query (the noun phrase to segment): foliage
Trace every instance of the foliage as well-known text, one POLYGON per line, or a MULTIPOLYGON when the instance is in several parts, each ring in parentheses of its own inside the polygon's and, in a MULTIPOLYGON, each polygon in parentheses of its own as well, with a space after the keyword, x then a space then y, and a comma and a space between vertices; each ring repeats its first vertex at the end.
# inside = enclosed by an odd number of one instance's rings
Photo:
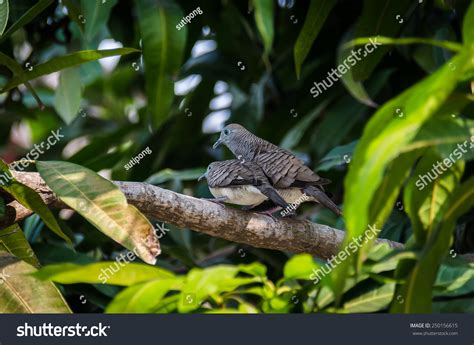
POLYGON ((0 216, 5 217, 9 203, 16 201, 35 213, 20 224, 0 229, 0 287, 0 312, 27 312, 192 313, 387 312, 473 312, 474 266, 461 256, 474 250, 473 176, 474 108, 474 5, 468 0, 454 2, 364 1, 341 2, 336 0, 304 2, 282 1, 217 1, 147 0, 127 1, 43 0, 3 1, 0 5, 0 53, 1 171, 0 216), (241 123, 253 132, 296 153, 321 175, 334 181, 327 189, 344 209, 343 219, 313 205, 303 205, 300 212, 311 220, 347 231, 342 251, 358 236, 366 239, 359 249, 329 272, 316 284, 311 278, 315 271, 327 269, 329 263, 306 254, 294 255, 244 246, 167 225, 159 243, 147 241, 143 246, 139 239, 152 237, 156 229, 110 180, 144 181, 193 196, 210 197, 206 186, 195 181, 210 161, 231 158, 228 150, 209 150, 224 121, 241 123), (24 157, 72 212, 49 210, 39 196, 12 176, 12 163, 24 157), (375 224, 379 236, 404 243, 404 249, 390 249, 364 237, 367 229, 375 224), (375 42, 381 44, 349 68, 344 68, 355 51, 375 42), (50 133, 62 127, 64 137, 41 151, 50 133), (134 251, 144 263, 121 263, 118 259, 134 251), (426 184, 419 180, 442 165, 446 167, 426 184), (15 290, 27 296, 25 305, 16 299, 15 290), (328 76, 335 69, 342 74, 336 80, 328 76), (324 80, 329 86, 314 92, 324 80), (178 29, 182 18, 192 18, 178 29), (50 281, 61 285, 58 291, 50 281))

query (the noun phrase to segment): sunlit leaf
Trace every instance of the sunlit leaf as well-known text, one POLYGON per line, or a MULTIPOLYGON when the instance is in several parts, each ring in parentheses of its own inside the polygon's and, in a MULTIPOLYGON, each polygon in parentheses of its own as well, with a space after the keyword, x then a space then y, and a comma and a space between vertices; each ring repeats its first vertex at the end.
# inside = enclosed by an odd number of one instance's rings
POLYGON ((147 265, 134 263, 130 262, 126 255, 122 259, 114 261, 95 263, 84 265, 79 265, 70 263, 49 265, 37 271, 34 275, 37 278, 43 280, 50 280, 58 283, 65 284, 87 283, 94 284, 104 284, 126 286, 137 284, 146 281, 158 279, 174 279, 173 273, 160 268, 147 265))
POLYGON ((80 74, 78 68, 69 68, 60 72, 59 80, 59 84, 56 90, 55 97, 55 108, 65 123, 68 124, 72 122, 78 113, 81 101, 82 91, 80 74))
POLYGON ((154 264, 156 261, 155 257, 160 253, 160 249, 158 240, 154 233, 153 227, 143 214, 134 207, 128 204, 124 195, 116 185, 90 170, 75 164, 57 161, 38 161, 36 165, 39 172, 47 184, 64 203, 75 210, 101 231, 108 236, 136 254, 147 263, 154 264))
POLYGON ((24 262, 8 253, 0 251, 0 313, 69 313, 71 312, 63 297, 53 283, 40 281, 29 275, 37 270, 29 264, 24 262))

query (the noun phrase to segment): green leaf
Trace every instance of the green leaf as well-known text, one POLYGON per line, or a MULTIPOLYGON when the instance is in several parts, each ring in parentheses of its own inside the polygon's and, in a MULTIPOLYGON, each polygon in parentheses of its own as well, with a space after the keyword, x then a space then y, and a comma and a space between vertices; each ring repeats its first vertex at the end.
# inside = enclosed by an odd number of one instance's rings
POLYGON ((182 313, 189 312, 198 308, 211 294, 215 294, 227 290, 233 290, 233 288, 227 288, 226 286, 235 276, 239 270, 237 266, 220 265, 205 269, 193 268, 187 275, 182 290, 179 304, 178 305, 178 312, 182 313))
POLYGON ((319 265, 314 261, 312 256, 308 254, 299 254, 294 256, 285 263, 284 270, 284 275, 285 279, 297 279, 310 280, 310 276, 313 272, 313 270, 319 269, 319 265))
POLYGON ((450 297, 464 295, 474 292, 474 263, 468 264, 461 264, 453 266, 449 265, 441 265, 437 275, 433 290, 433 296, 439 296, 450 297))
POLYGON ((353 152, 356 145, 358 141, 354 141, 348 144, 335 147, 324 156, 320 161, 317 168, 317 171, 327 171, 334 167, 350 163, 353 152))
POLYGON ((364 293, 357 297, 345 303, 343 309, 345 313, 369 313, 378 311, 387 307, 392 299, 394 293, 395 287, 395 283, 385 284, 379 287, 368 292, 364 293))
POLYGON ((22 230, 18 224, 14 224, 4 229, 0 230, 0 248, 7 252, 35 267, 39 267, 40 265, 38 260, 36 256, 26 238, 22 230))
POLYGON ((0 38, 3 34, 5 29, 8 22, 9 12, 9 4, 8 0, 5 0, 0 3, 0 38))
POLYGON ((86 40, 90 42, 106 25, 108 21, 109 16, 112 9, 116 4, 118 0, 99 1, 95 1, 81 0, 81 7, 85 21, 84 25, 85 27, 85 34, 86 40))
POLYGON ((301 72, 301 66, 309 53, 313 43, 320 31, 331 10, 336 5, 336 0, 322 0, 320 1, 311 1, 308 12, 304 24, 295 44, 294 51, 295 66, 297 78, 299 79, 301 72))
POLYGON ((166 294, 171 290, 175 290, 179 289, 183 279, 162 279, 142 283, 128 287, 115 296, 111 303, 106 307, 106 313, 151 313, 155 311, 166 294))
POLYGON ((57 222, 54 216, 42 199, 34 190, 27 186, 22 184, 16 180, 12 180, 10 184, 6 186, 5 185, 0 188, 2 188, 9 193, 21 204, 25 207, 39 215, 43 221, 49 229, 69 243, 72 243, 68 236, 62 231, 57 222))
POLYGON ((45 9, 55 0, 40 0, 33 6, 27 11, 12 25, 9 28, 0 38, 0 43, 1 43, 16 31, 33 20, 45 9))
MULTIPOLYGON (((371 0, 364 0, 364 4, 362 12, 355 26, 354 37, 379 36, 395 36, 404 26, 396 19, 400 19, 408 20, 406 16, 408 10, 412 3, 412 0, 389 0, 385 1, 371 0)), ((387 53, 389 48, 384 46, 378 46, 375 50, 367 54, 364 51, 364 57, 352 67, 352 74, 355 81, 359 81, 367 79, 381 60, 383 56, 387 53)))
POLYGON ((433 313, 463 313, 470 314, 474 313, 474 303, 472 303, 472 298, 462 298, 464 299, 459 299, 443 301, 433 303, 433 313))
POLYGON ((458 52, 462 49, 462 45, 458 43, 450 41, 442 41, 433 39, 417 38, 418 37, 410 38, 400 38, 398 39, 389 37, 377 36, 370 37, 363 37, 357 38, 345 44, 345 47, 357 46, 371 43, 372 41, 376 39, 378 43, 385 45, 404 45, 421 44, 425 44, 443 48, 450 51, 458 52))
POLYGON ((474 29, 473 31, 474 25, 474 3, 471 2, 471 3, 464 17, 463 24, 462 32, 463 34, 463 40, 465 44, 472 45, 474 44, 474 29))
POLYGON ((300 141, 304 135, 306 130, 310 127, 311 123, 324 111, 329 103, 333 99, 329 99, 322 102, 294 126, 290 129, 280 143, 280 147, 290 150, 294 148, 300 141))
POLYGON ((59 83, 55 93, 54 105, 56 110, 66 124, 70 124, 75 118, 79 110, 82 96, 82 87, 80 74, 78 68, 69 68, 60 72, 59 83))
POLYGON ((29 275, 37 271, 35 268, 6 252, 0 251, 0 313, 71 313, 70 309, 58 290, 52 282, 43 282, 29 275))
POLYGON ((1 93, 8 91, 17 86, 33 79, 72 67, 88 62, 111 56, 122 56, 140 51, 132 48, 118 48, 120 49, 98 50, 86 50, 77 52, 63 56, 53 58, 44 63, 34 66, 33 71, 25 72, 16 75, 6 84, 0 92, 1 93))
POLYGON ((90 170, 81 166, 71 163, 56 161, 38 161, 36 165, 41 176, 46 183, 63 202, 75 210, 106 235, 133 252, 146 262, 152 264, 156 262, 156 257, 160 252, 159 243, 152 226, 145 216, 134 207, 128 204, 124 195, 116 185, 90 170))
POLYGON ((179 30, 174 26, 181 21, 183 14, 179 7, 175 2, 170 0, 162 1, 158 4, 150 0, 138 0, 137 5, 139 24, 143 45, 143 53, 145 72, 147 101, 148 105, 147 110, 155 127, 159 126, 167 119, 174 97, 174 85, 173 80, 178 72, 182 61, 186 42, 187 30, 186 26, 179 30))
POLYGON ((430 292, 435 281, 438 269, 443 259, 447 254, 452 242, 452 238, 457 218, 474 206, 474 177, 472 177, 457 187, 450 197, 451 204, 443 216, 443 222, 435 229, 431 233, 421 253, 419 261, 415 263, 408 276, 405 284, 400 286, 397 290, 404 298, 405 303, 401 304, 392 304, 391 311, 397 313, 428 313, 432 311, 432 297, 430 292))
POLYGON ((357 62, 353 56, 351 56, 352 49, 344 45, 345 41, 349 40, 349 37, 353 37, 353 30, 351 30, 344 36, 343 41, 339 46, 337 58, 338 66, 344 66, 342 70, 347 70, 345 74, 341 72, 342 75, 341 80, 344 85, 351 95, 362 103, 367 105, 371 107, 376 107, 377 105, 370 97, 364 87, 362 82, 355 81, 353 75, 352 70, 347 68, 353 66, 357 62))
MULTIPOLYGON (((460 54, 455 56, 451 61, 460 67, 452 72, 447 63, 439 70, 383 105, 371 118, 365 128, 364 133, 357 146, 345 180, 345 198, 344 203, 347 231, 343 246, 348 244, 352 239, 361 235, 375 221, 370 216, 370 208, 376 192, 383 180, 384 173, 391 161, 399 155, 403 147, 413 140, 417 132, 422 126, 437 110, 444 102, 452 91, 466 68, 472 64, 470 50, 463 50, 460 54), (403 119, 397 116, 400 111, 404 114, 403 119)), ((337 267, 335 271, 344 272, 337 279, 335 286, 339 293, 342 289, 344 273, 350 264, 350 260, 346 260, 337 267)))
POLYGON ((165 182, 178 180, 179 181, 187 181, 196 180, 207 170, 204 168, 193 168, 195 169, 183 170, 179 171, 171 169, 164 169, 150 176, 145 182, 151 184, 155 185, 165 183, 165 182))
POLYGON ((274 35, 274 11, 273 0, 254 0, 253 5, 255 9, 254 14, 256 25, 264 44, 265 52, 267 54, 271 51, 274 35))
POLYGON ((433 150, 429 150, 422 158, 418 164, 412 176, 406 185, 404 193, 404 200, 405 210, 410 218, 416 241, 420 245, 422 245, 433 229, 438 225, 442 218, 443 214, 443 209, 451 194, 458 184, 464 169, 464 161, 458 161, 452 162, 448 157, 444 160, 437 154, 433 150))
POLYGON ((37 279, 54 281, 63 284, 75 284, 79 283, 104 284, 124 286, 128 286, 151 280, 161 279, 165 280, 174 278, 174 274, 161 268, 147 265, 129 262, 129 256, 123 256, 123 260, 118 259, 115 261, 95 263, 86 265, 81 265, 69 263, 49 265, 38 270, 34 275, 37 279))

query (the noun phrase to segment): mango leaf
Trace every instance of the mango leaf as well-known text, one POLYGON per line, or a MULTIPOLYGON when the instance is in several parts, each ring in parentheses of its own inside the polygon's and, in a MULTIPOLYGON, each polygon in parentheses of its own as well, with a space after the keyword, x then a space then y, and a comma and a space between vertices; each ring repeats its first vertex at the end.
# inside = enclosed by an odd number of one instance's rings
POLYGON ((298 80, 301 73, 301 66, 309 53, 313 43, 320 31, 331 10, 336 5, 336 0, 323 0, 319 1, 311 1, 309 7, 308 13, 305 19, 302 30, 298 36, 294 49, 294 56, 296 73, 298 80))
POLYGON ((449 300, 437 302, 433 302, 433 313, 465 313, 470 314, 474 313, 474 305, 472 302, 472 298, 463 298, 461 299, 449 300))
POLYGON ((22 230, 18 224, 14 224, 4 229, 0 230, 0 250, 3 250, 7 252, 35 267, 39 267, 40 265, 38 260, 36 256, 26 238, 22 230))
POLYGON ((463 24, 462 32, 463 36, 463 40, 465 44, 472 45, 474 44, 474 29, 473 31, 474 23, 474 5, 471 1, 471 3, 464 17, 463 24))
POLYGON ((100 231, 136 254, 144 261, 151 264, 156 262, 156 257, 160 252, 159 242, 152 226, 145 216, 134 207, 128 204, 124 195, 116 185, 90 170, 81 166, 71 163, 56 161, 38 161, 36 165, 41 176, 46 183, 63 202, 83 216, 100 231))
POLYGON ((422 245, 433 229, 438 225, 443 215, 442 209, 459 182, 464 169, 464 161, 456 161, 454 162, 447 158, 444 160, 432 150, 428 150, 424 155, 418 164, 412 176, 406 185, 404 192, 404 202, 405 210, 410 218, 416 241, 420 245, 422 245))
POLYGON ((111 303, 106 307, 106 313, 152 313, 159 305, 165 295, 171 290, 177 290, 182 283, 182 279, 175 278, 177 279, 166 279, 149 281, 128 287, 115 296, 111 303))
POLYGON ((271 51, 274 35, 274 8, 272 0, 254 0, 253 3, 255 9, 254 14, 256 25, 261 37, 264 44, 265 53, 267 54, 271 51))
POLYGON ((29 275, 37 270, 35 268, 6 252, 0 251, 0 313, 71 313, 70 309, 62 296, 53 283, 40 281, 29 275))
POLYGON ((205 269, 194 268, 188 273, 184 282, 180 296, 180 302, 178 305, 178 313, 189 312, 198 308, 210 295, 231 289, 226 289, 225 285, 229 280, 233 279, 240 269, 236 266, 220 265, 205 269))
POLYGON ((97 60, 103 58, 113 56, 122 56, 140 51, 132 48, 117 48, 119 49, 97 50, 86 50, 77 52, 63 56, 53 58, 44 63, 34 66, 33 70, 15 75, 3 88, 0 93, 6 92, 19 85, 42 76, 46 75, 71 67, 77 66, 84 63, 97 60))
POLYGON ((13 33, 34 19, 46 8, 55 0, 40 0, 20 17, 15 23, 11 25, 7 31, 0 37, 0 44, 6 39, 13 33))
POLYGON ((42 268, 33 275, 40 280, 49 280, 63 284, 75 284, 79 283, 102 284, 125 286, 131 286, 143 282, 156 279, 165 280, 174 278, 174 274, 158 267, 154 267, 147 265, 116 260, 117 261, 94 263, 86 265, 81 265, 69 263, 49 265, 42 268))
POLYGON ((424 44, 439 47, 456 52, 458 52, 462 49, 462 45, 458 43, 450 41, 444 41, 432 39, 419 38, 415 37, 411 38, 395 38, 380 36, 374 36, 370 37, 360 37, 352 40, 344 44, 345 49, 346 48, 372 43, 376 39, 378 44, 380 43, 386 46, 391 45, 401 45, 424 44))
POLYGON ((435 281, 438 269, 443 259, 447 254, 452 242, 452 238, 457 218, 474 206, 474 177, 472 177, 457 187, 457 188, 450 198, 451 203, 443 216, 443 222, 435 229, 431 233, 421 253, 419 261, 415 263, 408 276, 405 284, 398 287, 396 292, 403 296, 405 303, 400 304, 392 303, 391 312, 400 313, 428 313, 432 311, 432 295, 427 291, 432 291, 432 287, 435 281))
POLYGON ((0 3, 0 38, 3 34, 5 29, 8 22, 9 12, 9 4, 8 0, 4 0, 4 1, 0 3))
POLYGON ((82 90, 80 74, 78 68, 69 68, 60 72, 58 88, 56 88, 54 104, 56 110, 66 124, 70 124, 77 114, 80 106, 82 95, 82 90))
POLYGON ((370 97, 366 90, 361 82, 354 80, 353 74, 350 68, 356 64, 357 62, 353 56, 351 56, 352 50, 350 47, 345 46, 344 43, 349 40, 353 37, 353 30, 349 30, 344 36, 342 41, 338 49, 338 53, 337 58, 338 66, 345 66, 341 68, 347 72, 340 74, 342 74, 341 80, 344 85, 351 95, 362 103, 367 105, 371 107, 376 107, 377 105, 370 97))
POLYGON ((40 196, 34 190, 27 186, 22 184, 16 180, 12 180, 9 185, 5 185, 1 187, 10 194, 21 204, 25 207, 34 212, 40 217, 50 230, 65 240, 69 243, 72 243, 68 236, 62 231, 55 218, 53 214, 49 209, 40 196))
POLYGON ((67 13, 70 19, 76 23, 81 31, 82 32, 84 32, 84 22, 83 24, 84 19, 82 16, 82 12, 83 12, 80 7, 76 5, 75 0, 61 0, 61 4, 67 8, 67 13))
MULTIPOLYGON (((371 0, 364 0, 364 4, 362 12, 355 26, 354 37, 379 36, 395 36, 403 27, 399 21, 405 17, 412 2, 411 0, 389 0, 385 1, 371 0)), ((359 81, 367 79, 371 74, 384 55, 387 53, 389 48, 384 46, 379 47, 359 61, 352 68, 352 74, 355 81, 359 81)))
POLYGON ((187 27, 177 30, 174 26, 181 21, 183 14, 178 5, 172 0, 161 1, 157 3, 151 0, 138 0, 137 5, 139 24, 143 45, 143 55, 145 71, 147 101, 148 105, 147 110, 155 127, 159 126, 167 119, 174 97, 174 86, 173 79, 179 71, 183 57, 187 34, 187 27))
POLYGON ((116 4, 118 0, 98 1, 93 1, 81 0, 81 7, 85 21, 84 25, 85 27, 85 36, 86 40, 90 42, 99 32, 103 28, 106 26, 111 10, 116 4))
MULTIPOLYGON (((383 179, 384 173, 389 163, 399 155, 402 148, 413 140, 417 132, 422 126, 436 111, 447 98, 466 69, 473 63, 470 59, 470 50, 464 50, 456 56, 451 61, 460 67, 453 72, 446 63, 440 70, 408 89, 400 95, 384 104, 372 117, 366 127, 363 135, 357 146, 345 180, 345 188, 346 192, 344 201, 347 233, 343 246, 347 246, 352 239, 362 234, 375 221, 370 216, 370 207, 375 194, 383 179), (398 118, 401 111, 403 118, 398 118)), ((343 281, 351 260, 346 260, 336 267, 337 277, 335 286, 337 296, 342 289, 343 281)))
POLYGON ((450 265, 441 265, 437 275, 433 290, 433 295, 436 296, 451 297, 465 295, 474 292, 474 266, 473 262, 468 264, 450 265))
POLYGON ((354 141, 348 144, 339 146, 334 148, 325 155, 320 161, 317 168, 317 171, 328 171, 334 167, 350 163, 353 152, 356 145, 358 141, 354 141))
POLYGON ((327 99, 320 103, 319 105, 306 115, 296 125, 290 129, 282 140, 280 144, 281 147, 290 150, 294 148, 300 141, 304 135, 306 130, 310 127, 311 123, 324 111, 329 103, 333 99, 327 99))
POLYGON ((385 284, 379 287, 368 292, 364 293, 357 297, 349 301, 344 303, 343 311, 346 313, 366 313, 375 312, 385 308, 389 305, 394 293, 395 287, 395 283, 385 284))
POLYGON ((320 266, 316 263, 311 255, 307 254, 299 254, 294 256, 285 263, 284 270, 284 279, 297 279, 310 280, 310 276, 313 272, 313 270, 317 270, 320 266))

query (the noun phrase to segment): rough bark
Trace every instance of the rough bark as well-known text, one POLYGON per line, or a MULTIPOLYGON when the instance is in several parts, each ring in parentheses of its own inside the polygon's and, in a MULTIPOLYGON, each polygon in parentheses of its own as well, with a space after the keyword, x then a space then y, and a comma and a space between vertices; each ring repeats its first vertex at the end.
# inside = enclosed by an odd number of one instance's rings
MULTIPOLYGON (((344 237, 345 232, 328 226, 305 221, 285 218, 275 219, 265 215, 244 211, 221 205, 205 200, 185 195, 141 182, 127 182, 115 181, 126 197, 129 203, 135 206, 147 216, 183 228, 188 228, 192 230, 231 241, 257 247, 297 253, 308 253, 326 259, 337 254, 344 237)), ((55 208, 67 208, 53 193, 37 173, 14 172, 15 177, 22 183, 37 191, 48 205, 55 208)), ((23 219, 32 213, 14 201, 7 206, 6 216, 0 221, 0 226, 10 225, 23 219)), ((392 247, 403 247, 400 243, 380 239, 377 241, 387 243, 392 247)))

